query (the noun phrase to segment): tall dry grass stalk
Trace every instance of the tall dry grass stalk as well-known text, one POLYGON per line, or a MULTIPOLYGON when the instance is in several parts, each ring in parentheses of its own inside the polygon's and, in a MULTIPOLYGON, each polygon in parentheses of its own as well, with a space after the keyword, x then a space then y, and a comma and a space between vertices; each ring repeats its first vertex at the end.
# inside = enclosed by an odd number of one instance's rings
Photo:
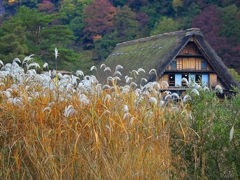
MULTIPOLYGON (((0 179, 58 179, 169 179, 172 173, 177 172, 173 165, 178 161, 178 154, 171 154, 170 142, 171 128, 179 135, 179 141, 186 141, 186 132, 190 131, 184 123, 187 118, 183 113, 177 113, 173 110, 171 104, 164 109, 148 103, 147 98, 138 103, 135 102, 136 96, 131 89, 129 93, 121 94, 118 86, 115 86, 115 91, 107 89, 97 95, 84 94, 90 100, 86 103, 82 102, 79 97, 83 95, 78 92, 63 92, 44 89, 39 84, 30 84, 26 83, 11 92, 11 97, 15 98, 21 97, 21 101, 10 102, 3 93, 0 96, 0 179), (183 121, 174 123, 174 119, 177 115, 183 121), (128 113, 124 112, 124 105, 128 106, 128 113), (109 94, 111 98, 106 98, 109 94)), ((10 78, 5 82, 5 86, 0 87, 2 92, 10 88, 13 83, 10 78)), ((187 111, 186 107, 179 105, 181 112, 187 111)))

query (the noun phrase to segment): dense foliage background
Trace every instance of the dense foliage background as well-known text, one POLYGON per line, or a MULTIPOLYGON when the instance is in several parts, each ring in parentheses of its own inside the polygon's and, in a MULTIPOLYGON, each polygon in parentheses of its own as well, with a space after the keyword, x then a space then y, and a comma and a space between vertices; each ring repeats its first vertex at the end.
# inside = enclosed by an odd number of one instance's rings
POLYGON ((54 54, 53 53, 55 47, 58 47, 60 54, 58 61, 58 69, 64 69, 73 71, 77 69, 87 70, 94 64, 98 63, 106 58, 113 49, 117 43, 129 40, 180 29, 186 29, 192 27, 199 27, 203 33, 205 38, 221 57, 226 65, 240 73, 240 0, 211 0, 207 1, 193 0, 165 0, 161 1, 157 0, 20 0, 2 0, 6 12, 1 16, 0 41, 0 58, 5 62, 10 62, 16 57, 22 58, 27 55, 31 54, 35 54, 35 59, 41 62, 48 62, 53 69, 54 54))

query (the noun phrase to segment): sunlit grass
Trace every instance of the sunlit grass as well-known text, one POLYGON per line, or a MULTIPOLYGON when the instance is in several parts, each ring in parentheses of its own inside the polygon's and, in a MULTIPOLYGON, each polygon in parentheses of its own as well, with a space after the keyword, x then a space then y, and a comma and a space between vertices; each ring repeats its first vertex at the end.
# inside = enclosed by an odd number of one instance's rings
MULTIPOLYGON (((119 90, 117 86, 115 90, 115 96, 110 99, 105 98, 108 93, 112 93, 107 90, 97 95, 92 95, 86 94, 91 103, 85 105, 79 101, 79 92, 70 93, 41 89, 41 86, 37 85, 26 88, 27 85, 20 87, 11 94, 13 98, 21 97, 21 103, 11 103, 2 93, 0 98, 1 104, 0 113, 1 125, 0 123, 1 141, 1 177, 8 179, 99 179, 153 179, 158 178, 169 179, 170 171, 174 170, 171 164, 172 158, 169 144, 171 120, 171 114, 175 115, 170 106, 167 116, 166 111, 156 106, 149 105, 146 99, 137 105, 134 101, 135 97, 133 90, 126 94, 118 94, 119 90), (64 116, 65 108, 71 105, 76 111, 67 117, 64 116), (125 113, 123 110, 124 105, 128 106, 130 115, 124 118, 125 113)), ((7 82, 5 87, 1 87, 3 92, 11 86, 7 82)))
POLYGON ((233 126, 236 130, 231 135, 231 143, 234 143, 237 135, 237 112, 230 99, 225 105, 231 107, 225 111, 224 103, 220 103, 214 91, 206 93, 203 89, 194 89, 195 93, 190 89, 185 98, 180 96, 177 102, 172 100, 174 93, 167 95, 168 92, 159 93, 160 85, 156 82, 139 89, 134 85, 118 86, 114 78, 110 77, 108 83, 104 86, 95 81, 94 77, 88 75, 78 79, 78 85, 71 83, 69 75, 62 83, 59 76, 42 79, 30 71, 23 81, 9 74, 0 78, 0 179, 137 179, 169 179, 206 178, 207 165, 209 158, 208 143, 214 141, 215 136, 211 137, 216 128, 213 123, 227 117, 236 124, 230 124, 228 134, 233 126))

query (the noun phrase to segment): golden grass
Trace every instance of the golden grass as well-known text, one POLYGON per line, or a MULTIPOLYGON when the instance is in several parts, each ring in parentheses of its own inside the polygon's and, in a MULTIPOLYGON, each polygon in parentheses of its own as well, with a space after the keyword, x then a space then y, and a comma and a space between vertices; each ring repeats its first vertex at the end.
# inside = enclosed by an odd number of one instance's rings
MULTIPOLYGON (((39 85, 27 84, 27 83, 12 91, 12 98, 21 97, 22 104, 12 103, 6 98, 4 94, 0 94, 0 179, 58 179, 170 179, 171 174, 177 174, 177 169, 174 168, 176 163, 181 163, 181 159, 178 154, 171 154, 170 139, 172 133, 179 135, 179 141, 187 143, 188 124, 186 113, 188 111, 186 106, 179 103, 180 113, 175 113, 170 105, 164 109, 153 105, 149 105, 146 98, 139 104, 135 103, 136 96, 131 89, 129 93, 121 94, 118 86, 115 86, 115 91, 106 90, 98 95, 85 94, 91 103, 87 104, 82 103, 79 99, 80 92, 63 92, 52 90, 44 89, 39 85), (64 117, 64 113, 71 104, 75 111, 64 117), (129 109, 129 115, 124 118, 125 113, 123 109, 124 105, 127 105, 129 109), (112 98, 105 98, 108 93, 112 98), (174 121, 179 118, 182 121, 174 121)), ((0 87, 2 92, 9 88, 13 82, 7 80, 4 87, 0 87)), ((179 179, 185 177, 185 174, 178 173, 179 179)))

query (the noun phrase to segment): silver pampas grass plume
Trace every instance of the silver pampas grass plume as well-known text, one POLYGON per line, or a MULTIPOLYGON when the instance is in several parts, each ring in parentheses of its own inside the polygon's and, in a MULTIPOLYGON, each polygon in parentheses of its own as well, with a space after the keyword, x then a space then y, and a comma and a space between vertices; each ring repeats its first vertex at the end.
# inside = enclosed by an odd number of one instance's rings
POLYGON ((230 131, 230 140, 231 142, 234 136, 234 127, 233 125, 230 131))

